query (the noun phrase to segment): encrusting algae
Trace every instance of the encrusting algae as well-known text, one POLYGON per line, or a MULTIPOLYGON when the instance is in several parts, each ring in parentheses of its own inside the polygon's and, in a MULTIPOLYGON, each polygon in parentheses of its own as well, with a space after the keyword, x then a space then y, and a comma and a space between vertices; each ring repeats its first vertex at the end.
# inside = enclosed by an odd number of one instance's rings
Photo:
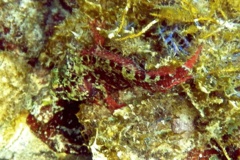
POLYGON ((51 35, 47 38, 43 48, 37 57, 38 66, 50 72, 49 81, 37 96, 28 115, 27 122, 34 134, 56 152, 64 152, 68 154, 87 155, 95 159, 186 159, 190 160, 201 159, 240 159, 239 131, 240 127, 240 50, 239 41, 240 37, 239 2, 232 0, 223 1, 223 0, 210 1, 196 0, 166 1, 162 0, 144 1, 129 0, 123 1, 108 1, 76 0, 71 3, 61 2, 71 13, 55 26, 51 35))

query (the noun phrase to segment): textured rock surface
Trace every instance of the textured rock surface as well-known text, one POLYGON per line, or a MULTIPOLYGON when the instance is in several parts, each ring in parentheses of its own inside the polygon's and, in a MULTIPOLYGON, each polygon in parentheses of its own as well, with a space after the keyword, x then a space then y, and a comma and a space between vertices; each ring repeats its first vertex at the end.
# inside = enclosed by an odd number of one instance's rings
POLYGON ((2 123, 10 122, 15 116, 19 114, 22 109, 20 108, 23 106, 27 104, 27 99, 28 99, 26 91, 28 90, 28 86, 27 85, 28 81, 27 74, 27 70, 26 66, 21 63, 21 60, 16 59, 10 52, 0 52, 0 78, 1 76, 0 85, 1 90, 0 99, 1 112, 0 117, 0 125, 4 124, 2 123))
MULTIPOLYGON (((46 159, 52 160, 56 160, 58 159, 54 152, 49 149, 47 145, 46 145, 40 140, 34 136, 25 122, 26 115, 22 115, 17 119, 15 121, 15 125, 11 127, 6 128, 8 130, 3 133, 1 133, 1 140, 5 139, 4 144, 5 145, 0 148, 0 159, 7 159, 18 160, 23 159, 28 160, 33 159, 48 160, 46 159)), ((1 144, 3 144, 3 141, 1 141, 1 144)))
POLYGON ((2 51, 0 54, 0 78, 1 76, 0 85, 1 90, 0 99, 0 108, 1 112, 0 117, 0 159, 13 159, 17 160, 22 159, 28 160, 33 159, 57 159, 54 153, 42 142, 34 136, 31 132, 29 128, 26 124, 26 108, 28 108, 31 103, 31 97, 34 92, 35 91, 31 89, 33 84, 28 73, 28 66, 24 65, 25 61, 22 60, 21 57, 16 58, 16 55, 13 55, 14 52, 10 52, 2 51))

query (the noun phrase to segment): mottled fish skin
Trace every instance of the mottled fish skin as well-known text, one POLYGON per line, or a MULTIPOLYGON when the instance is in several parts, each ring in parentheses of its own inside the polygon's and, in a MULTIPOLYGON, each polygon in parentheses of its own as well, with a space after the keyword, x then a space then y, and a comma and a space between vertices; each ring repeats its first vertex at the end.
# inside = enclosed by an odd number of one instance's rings
POLYGON ((201 51, 202 47, 200 46, 193 56, 186 61, 183 66, 176 67, 168 66, 164 66, 154 70, 146 70, 142 68, 129 57, 124 57, 118 54, 110 52, 104 49, 97 48, 85 49, 77 56, 72 56, 66 57, 66 64, 57 70, 53 70, 51 86, 52 93, 57 99, 54 104, 49 104, 49 106, 43 106, 39 114, 35 115, 29 114, 27 122, 31 129, 35 134, 38 137, 52 149, 57 152, 61 152, 85 155, 92 155, 86 145, 88 142, 88 135, 84 135, 80 132, 84 130, 84 127, 78 120, 75 114, 78 110, 78 105, 81 103, 93 103, 92 98, 104 99, 110 110, 114 111, 114 110, 125 106, 125 104, 118 104, 110 95, 115 92, 131 87, 138 86, 143 88, 151 92, 163 92, 178 84, 183 83, 190 78, 189 71, 195 64, 201 51), (54 113, 54 107, 60 108, 60 111, 54 113), (36 118, 42 116, 42 120, 36 118), (73 109, 77 107, 77 111, 73 109))
POLYGON ((83 63, 84 65, 93 67, 94 73, 98 75, 99 79, 108 81, 107 85, 108 84, 115 85, 118 90, 134 86, 139 86, 150 91, 156 92, 159 91, 165 91, 180 83, 182 83, 191 78, 188 74, 189 70, 193 68, 194 64, 196 63, 202 48, 202 46, 200 46, 193 56, 188 59, 183 66, 175 68, 171 66, 164 66, 157 69, 148 71, 141 67, 128 57, 123 57, 118 54, 110 52, 104 49, 94 48, 87 50, 83 50, 80 54, 83 58, 83 63))

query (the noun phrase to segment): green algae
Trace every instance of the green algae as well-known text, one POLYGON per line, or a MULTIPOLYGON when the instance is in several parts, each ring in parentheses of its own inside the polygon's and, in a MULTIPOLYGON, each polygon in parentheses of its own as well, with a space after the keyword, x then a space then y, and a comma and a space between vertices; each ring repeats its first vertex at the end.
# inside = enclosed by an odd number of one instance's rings
MULTIPOLYGON (((117 110, 112 114, 105 108, 105 104, 100 100, 99 105, 93 104, 82 104, 79 114, 79 121, 85 125, 93 134, 90 146, 95 156, 101 155, 111 159, 131 159, 131 157, 163 159, 184 159, 189 151, 195 148, 202 150, 208 145, 219 149, 219 154, 229 159, 230 155, 226 152, 226 148, 233 146, 239 149, 239 120, 240 114, 239 110, 240 104, 240 69, 239 64, 240 60, 239 51, 240 28, 239 21, 239 6, 236 1, 194 1, 188 0, 172 2, 166 5, 164 1, 116 1, 112 2, 102 1, 96 2, 88 0, 78 1, 80 8, 74 9, 72 15, 56 27, 53 36, 48 40, 45 51, 41 54, 39 59, 44 67, 54 67, 52 84, 53 88, 60 84, 57 76, 62 76, 61 83, 66 86, 70 86, 72 92, 64 93, 64 98, 70 100, 82 100, 81 94, 72 86, 72 82, 83 84, 81 76, 89 68, 81 64, 81 58, 78 58, 79 52, 96 44, 90 23, 96 19, 99 23, 97 30, 105 39, 105 45, 112 50, 116 50, 126 56, 134 56, 140 63, 144 61, 146 70, 156 69, 160 66, 180 66, 187 59, 187 55, 181 54, 175 56, 172 49, 166 48, 156 32, 160 28, 170 28, 176 26, 179 33, 183 36, 191 35, 190 47, 186 50, 191 56, 201 44, 203 48, 198 62, 190 73, 193 79, 164 93, 149 93, 139 87, 119 91, 119 99, 127 104, 123 109, 117 110), (67 68, 66 60, 68 56, 74 58, 74 68, 67 68), (72 79, 71 73, 77 73, 79 79, 72 79), (129 27, 130 22, 135 25, 129 27)), ((128 72, 127 76, 132 78, 133 74, 128 72)), ((95 87, 101 88, 101 85, 95 87)))

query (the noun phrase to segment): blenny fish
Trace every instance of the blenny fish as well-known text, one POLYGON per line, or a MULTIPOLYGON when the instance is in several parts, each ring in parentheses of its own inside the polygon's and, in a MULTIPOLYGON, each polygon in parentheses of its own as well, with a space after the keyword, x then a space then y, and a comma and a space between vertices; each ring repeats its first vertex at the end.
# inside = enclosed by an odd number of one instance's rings
POLYGON ((44 104, 37 109, 36 108, 28 115, 27 122, 33 132, 45 143, 56 152, 63 152, 75 154, 82 154, 91 155, 91 152, 87 146, 89 138, 87 134, 83 134, 84 126, 78 122, 76 115, 79 109, 79 104, 84 103, 90 104, 95 103, 97 99, 102 100, 113 113, 115 110, 125 106, 127 104, 119 104, 116 97, 111 96, 118 91, 136 86, 141 87, 153 93, 160 92, 165 92, 175 86, 185 82, 192 77, 189 73, 196 63, 203 46, 199 46, 194 54, 181 66, 164 66, 157 69, 147 70, 129 56, 127 57, 109 50, 104 47, 104 38, 95 30, 93 30, 93 39, 95 39, 95 45, 88 48, 84 48, 75 54, 66 54, 66 56, 62 66, 59 67, 52 70, 52 76, 49 88, 49 96, 52 102, 47 104, 44 104))

